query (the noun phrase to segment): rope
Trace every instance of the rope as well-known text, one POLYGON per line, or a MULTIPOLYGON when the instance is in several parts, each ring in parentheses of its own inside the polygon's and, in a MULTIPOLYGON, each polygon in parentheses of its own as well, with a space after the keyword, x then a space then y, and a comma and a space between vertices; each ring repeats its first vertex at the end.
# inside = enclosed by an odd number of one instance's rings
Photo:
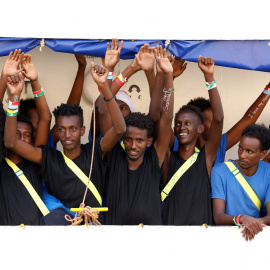
MULTIPOLYGON (((92 90, 93 96, 93 119, 94 123, 93 124, 94 128, 93 129, 93 142, 92 151, 91 162, 88 181, 84 195, 83 200, 80 206, 83 209, 79 212, 79 216, 77 216, 78 212, 73 219, 68 215, 64 215, 66 220, 71 222, 71 225, 80 225, 84 218, 84 220, 85 224, 92 223, 99 225, 101 225, 101 223, 96 219, 98 219, 98 215, 100 211, 96 209, 92 209, 91 207, 87 206, 85 208, 85 200, 88 189, 88 186, 90 182, 92 171, 94 154, 95 146, 95 135, 96 131, 95 114, 94 97, 95 99, 94 92, 94 81, 92 77, 92 86, 93 92, 92 90)), ((93 59, 94 61, 94 56, 93 59)))

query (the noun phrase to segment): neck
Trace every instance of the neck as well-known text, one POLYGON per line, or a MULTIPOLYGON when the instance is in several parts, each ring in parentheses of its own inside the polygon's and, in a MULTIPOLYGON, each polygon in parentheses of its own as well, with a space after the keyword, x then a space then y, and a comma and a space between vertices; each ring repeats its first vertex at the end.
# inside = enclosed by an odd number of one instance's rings
POLYGON ((7 155, 8 159, 9 159, 15 164, 20 164, 18 163, 22 162, 23 158, 17 154, 9 150, 7 150, 7 155))
POLYGON ((131 160, 127 155, 128 166, 130 170, 137 170, 142 163, 143 162, 144 154, 143 156, 136 160, 131 160))
POLYGON ((66 156, 70 159, 74 159, 78 157, 81 153, 82 152, 81 148, 81 144, 80 146, 76 148, 71 150, 65 149, 63 149, 63 151, 65 155, 66 156))
POLYGON ((206 142, 203 138, 201 134, 200 134, 197 140, 196 145, 197 148, 200 149, 204 146, 206 142))
POLYGON ((258 163, 251 167, 247 168, 242 168, 240 165, 239 160, 235 160, 235 162, 238 167, 243 174, 249 177, 254 175, 256 172, 258 168, 258 163))
POLYGON ((186 160, 192 156, 195 152, 196 141, 193 142, 193 143, 186 145, 179 145, 178 151, 178 155, 182 158, 186 160))

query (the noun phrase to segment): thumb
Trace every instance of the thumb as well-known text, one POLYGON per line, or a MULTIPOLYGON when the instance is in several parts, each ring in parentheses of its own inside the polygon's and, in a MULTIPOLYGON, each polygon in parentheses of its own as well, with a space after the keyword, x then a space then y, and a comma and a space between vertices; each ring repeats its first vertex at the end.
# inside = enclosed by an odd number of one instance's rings
POLYGON ((261 223, 262 227, 267 227, 267 225, 266 224, 262 224, 261 223))

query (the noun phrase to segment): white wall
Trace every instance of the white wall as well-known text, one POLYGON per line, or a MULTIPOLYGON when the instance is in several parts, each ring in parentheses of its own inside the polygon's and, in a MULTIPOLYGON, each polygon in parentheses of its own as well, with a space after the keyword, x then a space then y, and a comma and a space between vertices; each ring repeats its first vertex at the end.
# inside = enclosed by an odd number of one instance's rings
MULTIPOLYGON (((244 114, 253 101, 258 97, 270 80, 269 74, 265 72, 251 71, 215 66, 215 77, 223 105, 225 118, 224 125, 224 132, 228 131, 244 114)), ((45 46, 41 52, 36 48, 30 52, 33 61, 38 71, 41 84, 45 92, 50 109, 52 110, 62 102, 66 102, 73 84, 77 70, 77 63, 75 57, 70 54, 55 52, 45 46)), ((183 75, 175 80, 175 111, 194 97, 202 96, 206 98, 208 94, 205 85, 203 75, 196 63, 189 62, 186 70, 183 75)), ((135 111, 148 112, 150 101, 147 80, 142 70, 134 75, 122 89, 128 91, 129 87, 134 84, 138 85, 142 91, 138 94, 135 90, 130 94, 135 104, 135 111)), ((95 98, 98 94, 97 87, 93 81, 90 74, 90 67, 91 59, 87 59, 88 64, 86 70, 86 76, 84 86, 84 90, 81 104, 84 110, 85 119, 85 123, 87 130, 86 134, 83 138, 83 143, 87 142, 90 119, 92 111, 92 88, 95 92, 95 98)), ((267 127, 270 123, 269 119, 270 111, 270 103, 263 112, 258 121, 260 123, 264 123, 267 127)), ((120 64, 115 67, 115 74, 120 68, 121 72, 132 60, 120 60, 120 64)), ((237 158, 237 145, 227 152, 227 158, 237 158)), ((2 67, 7 57, 0 57, 0 67, 2 67)), ((27 93, 28 97, 32 97, 31 88, 27 93)), ((101 63, 100 59, 95 59, 96 63, 101 63)), ((52 124, 55 123, 53 118, 52 124)))

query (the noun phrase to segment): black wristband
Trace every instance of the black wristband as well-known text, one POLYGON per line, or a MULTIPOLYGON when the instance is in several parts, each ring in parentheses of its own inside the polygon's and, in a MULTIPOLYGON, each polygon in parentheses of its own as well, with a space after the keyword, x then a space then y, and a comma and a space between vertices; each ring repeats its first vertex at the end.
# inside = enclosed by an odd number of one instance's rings
POLYGON ((105 98, 104 96, 104 101, 108 102, 112 100, 114 97, 116 101, 116 97, 114 96, 113 96, 109 99, 105 99, 105 98))

